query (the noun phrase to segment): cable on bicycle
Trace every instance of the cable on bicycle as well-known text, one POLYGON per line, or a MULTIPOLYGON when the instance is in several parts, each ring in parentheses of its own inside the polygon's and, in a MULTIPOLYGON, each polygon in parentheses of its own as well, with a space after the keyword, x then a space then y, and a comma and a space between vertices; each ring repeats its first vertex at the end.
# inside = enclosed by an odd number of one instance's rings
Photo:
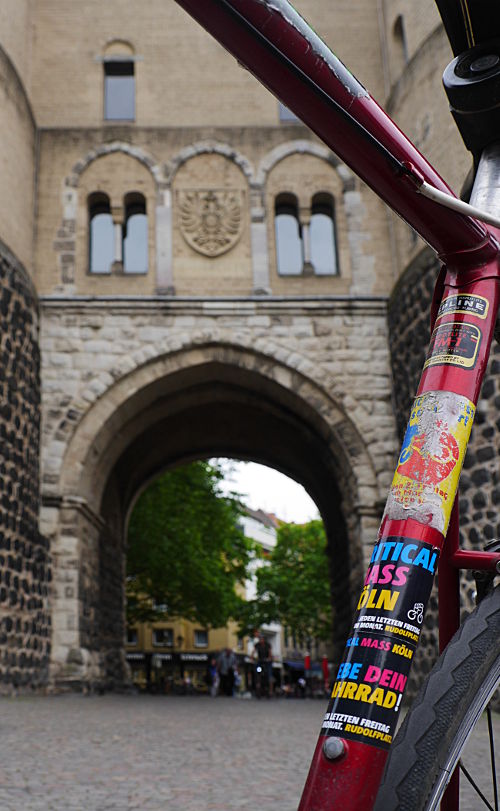
MULTIPOLYGON (((439 190, 422 180, 420 184, 416 186, 416 191, 431 200, 459 213, 471 216, 481 221, 500 228, 500 218, 482 210, 448 194, 439 190)), ((418 180, 415 174, 413 179, 418 180)))

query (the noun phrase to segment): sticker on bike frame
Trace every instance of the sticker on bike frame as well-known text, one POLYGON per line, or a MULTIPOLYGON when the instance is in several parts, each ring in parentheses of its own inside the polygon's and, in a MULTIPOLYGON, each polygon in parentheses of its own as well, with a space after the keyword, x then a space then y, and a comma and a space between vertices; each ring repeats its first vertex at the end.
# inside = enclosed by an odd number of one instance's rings
POLYGON ((322 735, 336 735, 386 749, 390 746, 395 730, 402 698, 421 631, 425 609, 431 591, 438 560, 439 550, 424 542, 393 536, 380 541, 375 545, 362 592, 358 601, 352 635, 347 641, 343 659, 336 676, 329 706, 322 725, 322 735))
POLYGON ((487 316, 489 307, 489 301, 485 297, 469 294, 455 294, 447 297, 441 302, 436 319, 437 320, 446 315, 458 313, 466 313, 477 317, 484 320, 487 316))
POLYGON ((423 369, 436 365, 453 365, 465 368, 474 368, 482 335, 481 331, 477 326, 462 322, 449 322, 436 327, 432 335, 426 361, 423 369))
POLYGON ((467 398, 451 392, 434 391, 426 393, 415 398, 396 469, 383 516, 393 520, 403 520, 411 518, 436 529, 445 535, 448 525, 475 413, 475 405, 467 398))

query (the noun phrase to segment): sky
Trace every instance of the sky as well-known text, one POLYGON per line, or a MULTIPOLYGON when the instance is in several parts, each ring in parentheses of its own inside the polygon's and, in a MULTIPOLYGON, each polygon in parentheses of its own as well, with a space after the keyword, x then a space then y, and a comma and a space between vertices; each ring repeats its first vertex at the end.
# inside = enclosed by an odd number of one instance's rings
POLYGON ((279 518, 288 522, 302 523, 319 517, 317 507, 302 486, 293 480, 271 468, 251 462, 239 462, 232 460, 220 460, 228 471, 223 488, 225 492, 234 491, 240 493, 245 504, 253 509, 262 509, 267 512, 274 513, 279 518))

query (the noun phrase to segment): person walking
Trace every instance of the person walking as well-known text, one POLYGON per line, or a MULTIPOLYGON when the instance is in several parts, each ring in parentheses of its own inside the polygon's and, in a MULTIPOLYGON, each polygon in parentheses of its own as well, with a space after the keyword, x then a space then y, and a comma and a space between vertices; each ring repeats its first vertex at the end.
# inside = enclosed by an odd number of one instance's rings
POLYGON ((216 697, 218 692, 219 684, 219 674, 217 666, 217 659, 215 656, 211 656, 207 668, 207 672, 206 679, 210 694, 211 697, 216 697))
POLYGON ((219 655, 217 662, 217 667, 220 677, 220 686, 222 694, 228 696, 233 696, 235 674, 237 667, 237 662, 235 654, 230 647, 226 647, 219 655))
POLYGON ((257 696, 264 695, 271 696, 272 692, 272 649, 270 643, 263 634, 260 634, 259 639, 254 649, 255 669, 256 676, 255 681, 255 688, 257 696))

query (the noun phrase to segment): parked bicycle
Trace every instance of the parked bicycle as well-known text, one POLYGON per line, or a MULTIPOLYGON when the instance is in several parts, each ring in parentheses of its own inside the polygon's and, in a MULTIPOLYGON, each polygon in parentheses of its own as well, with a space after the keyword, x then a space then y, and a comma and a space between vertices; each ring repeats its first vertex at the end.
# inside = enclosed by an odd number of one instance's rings
MULTIPOLYGON (((500 41, 474 44, 474 16, 466 0, 447 6, 447 27, 465 26, 469 49, 449 66, 450 86, 465 108, 464 138, 479 160, 471 205, 456 199, 444 181, 379 107, 364 88, 284 0, 176 0, 298 116, 435 250, 443 264, 436 286, 431 316, 433 333, 374 550, 300 804, 300 811, 433 809, 439 805, 447 811, 458 808, 457 764, 470 732, 495 691, 500 679, 500 588, 494 585, 500 566, 499 546, 480 552, 462 551, 458 545, 457 487, 496 322, 499 301, 500 147, 493 142, 500 97, 500 41), (442 648, 450 642, 428 678, 392 746, 404 690, 421 631, 422 619, 439 564, 440 632, 442 648), (459 603, 457 583, 459 567, 477 571, 479 605, 449 642, 458 625, 459 603)), ((492 806, 483 796, 484 807, 499 809, 496 788, 492 806)), ((485 24, 481 29, 484 38, 492 33, 485 24)))
POLYGON ((262 633, 255 646, 253 654, 255 660, 254 665, 254 690, 256 698, 266 697, 270 698, 272 689, 272 651, 270 643, 262 633))

